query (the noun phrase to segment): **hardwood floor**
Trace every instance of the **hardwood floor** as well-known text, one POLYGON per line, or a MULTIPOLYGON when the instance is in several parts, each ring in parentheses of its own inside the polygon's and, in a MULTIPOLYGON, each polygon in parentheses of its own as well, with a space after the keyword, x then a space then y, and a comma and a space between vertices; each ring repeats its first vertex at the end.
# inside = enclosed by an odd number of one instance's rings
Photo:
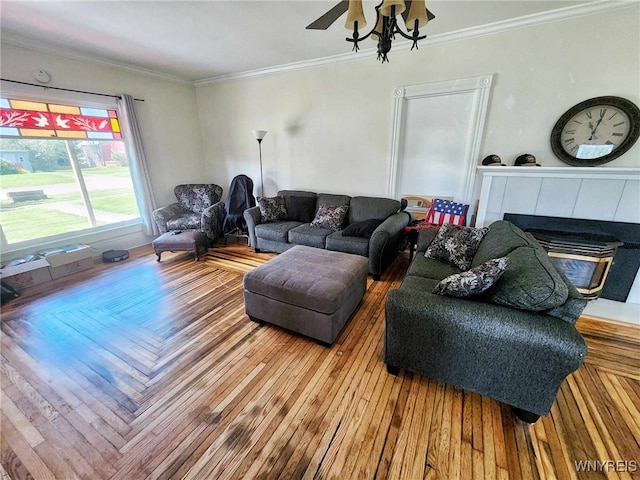
POLYGON ((125 263, 106 265, 35 288, 2 308, 1 365, 1 478, 69 479, 218 478, 249 479, 329 479, 640 479, 640 328, 583 317, 578 323, 590 346, 586 364, 564 384, 550 415, 531 426, 516 419, 506 405, 414 374, 388 375, 382 360, 385 297, 388 290, 400 284, 409 260, 400 256, 377 283, 370 279, 364 301, 331 349, 275 327, 253 323, 243 314, 242 273, 272 257, 239 245, 217 246, 200 263, 183 253, 165 253, 161 264, 149 248, 136 249, 125 263), (614 463, 576 465, 588 461, 609 461, 614 463))

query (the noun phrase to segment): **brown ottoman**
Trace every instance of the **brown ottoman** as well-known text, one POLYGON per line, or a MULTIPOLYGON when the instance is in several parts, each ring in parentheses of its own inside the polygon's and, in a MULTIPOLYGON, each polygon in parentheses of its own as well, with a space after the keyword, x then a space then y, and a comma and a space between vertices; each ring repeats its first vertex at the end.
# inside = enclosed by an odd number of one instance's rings
POLYGON ((366 290, 368 267, 368 259, 362 256, 304 246, 295 246, 246 274, 243 279, 245 308, 246 313, 252 320, 270 323, 310 337, 325 345, 332 345, 359 304, 366 290))
POLYGON ((171 231, 163 234, 152 242, 153 247, 157 257, 157 261, 160 262, 162 252, 169 251, 173 252, 178 251, 186 251, 193 252, 195 256, 195 260, 199 261, 199 254, 207 251, 207 246, 208 240, 207 236, 204 232, 196 231, 171 231))

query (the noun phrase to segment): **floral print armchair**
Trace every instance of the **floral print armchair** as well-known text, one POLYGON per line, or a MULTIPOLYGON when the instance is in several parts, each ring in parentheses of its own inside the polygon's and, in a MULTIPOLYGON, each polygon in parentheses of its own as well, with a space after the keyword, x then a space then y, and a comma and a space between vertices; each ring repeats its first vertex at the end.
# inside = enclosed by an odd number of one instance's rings
POLYGON ((174 193, 178 201, 167 206, 156 209, 152 214, 161 234, 173 230, 195 230, 204 232, 212 243, 222 234, 222 227, 225 216, 225 208, 224 203, 220 201, 223 191, 222 187, 214 184, 185 184, 174 187, 174 193))

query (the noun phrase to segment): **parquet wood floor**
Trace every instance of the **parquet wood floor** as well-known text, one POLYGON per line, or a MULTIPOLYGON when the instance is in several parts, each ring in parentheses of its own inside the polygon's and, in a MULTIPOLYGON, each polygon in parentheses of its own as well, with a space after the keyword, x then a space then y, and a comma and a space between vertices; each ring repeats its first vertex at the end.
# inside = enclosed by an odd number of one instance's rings
POLYGON ((3 307, 0 365, 1 397, 1 477, 16 479, 142 479, 146 478, 227 479, 640 479, 640 328, 583 317, 578 323, 590 346, 586 364, 564 384, 550 415, 531 426, 516 419, 506 405, 414 374, 388 375, 382 360, 385 295, 400 284, 408 263, 406 255, 398 258, 377 283, 370 279, 364 300, 332 349, 272 326, 255 324, 243 314, 242 274, 272 256, 254 253, 244 245, 219 245, 198 263, 183 253, 165 253, 160 264, 149 247, 136 249, 129 260, 120 264, 105 265, 37 287, 3 307), (575 465, 581 461, 610 461, 615 463, 575 465))

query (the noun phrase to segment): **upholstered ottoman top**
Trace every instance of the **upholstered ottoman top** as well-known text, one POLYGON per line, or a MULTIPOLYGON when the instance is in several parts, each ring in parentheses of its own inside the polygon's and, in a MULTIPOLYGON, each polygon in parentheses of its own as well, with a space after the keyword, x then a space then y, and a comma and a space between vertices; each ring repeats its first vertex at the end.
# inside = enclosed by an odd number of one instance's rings
POLYGON ((307 309, 328 314, 335 312, 357 288, 357 284, 367 277, 368 259, 361 256, 303 246, 295 246, 244 275, 244 288, 249 291, 276 300, 307 309))

